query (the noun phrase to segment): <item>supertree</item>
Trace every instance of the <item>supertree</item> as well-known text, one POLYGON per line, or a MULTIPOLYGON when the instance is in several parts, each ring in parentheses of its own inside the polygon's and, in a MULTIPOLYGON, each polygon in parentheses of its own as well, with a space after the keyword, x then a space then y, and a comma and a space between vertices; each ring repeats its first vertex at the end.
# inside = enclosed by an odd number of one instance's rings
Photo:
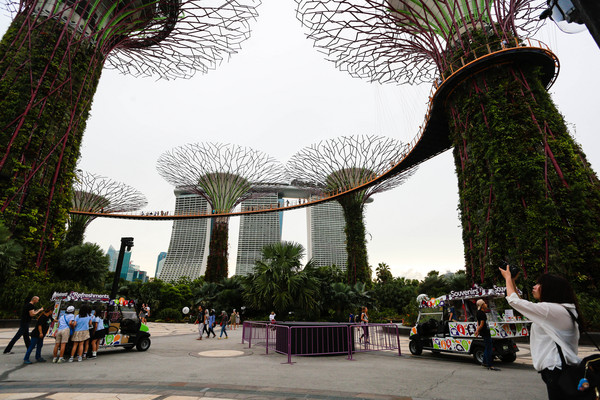
POLYGON ((235 206, 244 200, 261 195, 260 187, 280 183, 286 178, 285 169, 282 164, 262 152, 250 148, 227 144, 205 142, 184 145, 163 153, 158 159, 157 168, 160 175, 174 186, 196 193, 205 198, 212 208, 213 217, 205 279, 210 282, 216 282, 228 276, 228 228, 229 218, 218 214, 231 212, 235 206))
POLYGON ((8 8, 15 17, 0 43, 0 198, 0 213, 15 236, 27 243, 26 261, 39 267, 48 248, 56 247, 64 230, 75 166, 80 153, 80 145, 95 91, 104 65, 135 76, 151 76, 165 79, 188 78, 198 71, 206 72, 237 51, 241 42, 249 36, 249 20, 256 16, 255 8, 260 0, 217 0, 209 2, 198 0, 20 0, 8 0, 8 8))
MULTIPOLYGON (((114 213, 134 211, 141 209, 147 205, 147 201, 144 195, 135 189, 123 183, 118 182, 102 176, 79 170, 73 182, 72 195, 72 209, 97 213, 114 213)), ((84 237, 85 229, 98 216, 77 214, 70 214, 68 217, 68 227, 65 239, 66 247, 82 244, 84 237)))
MULTIPOLYGON (((323 194, 330 192, 345 191, 367 183, 390 169, 405 156, 408 147, 395 139, 370 135, 357 135, 355 136, 344 136, 320 142, 304 148, 290 158, 286 166, 290 177, 309 183, 313 187, 321 188, 323 194)), ((366 232, 364 220, 364 205, 374 194, 389 190, 402 184, 414 171, 416 166, 361 190, 357 190, 337 199, 344 212, 347 256, 348 256, 347 271, 348 282, 354 285, 357 281, 366 282, 371 280, 366 244, 366 232)))
POLYGON ((570 135, 546 88, 555 78, 558 60, 549 50, 529 39, 539 27, 539 16, 546 7, 546 1, 530 0, 298 0, 298 17, 310 30, 310 36, 337 66, 353 75, 379 82, 414 83, 435 81, 431 120, 442 119, 444 134, 439 138, 453 148, 459 191, 466 268, 473 280, 489 283, 496 281, 500 262, 504 259, 523 268, 525 277, 532 279, 542 272, 550 271, 563 273, 578 284, 579 289, 594 291, 600 277, 600 202, 598 180, 579 146, 570 135))

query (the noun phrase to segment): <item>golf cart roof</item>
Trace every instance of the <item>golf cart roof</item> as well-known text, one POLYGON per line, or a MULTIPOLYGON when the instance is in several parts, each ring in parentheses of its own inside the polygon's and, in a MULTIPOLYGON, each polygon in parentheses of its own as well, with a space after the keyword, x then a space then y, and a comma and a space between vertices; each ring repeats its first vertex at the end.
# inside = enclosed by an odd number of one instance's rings
POLYGON ((54 292, 51 298, 51 301, 57 301, 61 300, 72 301, 79 301, 100 302, 104 302, 108 303, 110 300, 110 296, 107 294, 103 294, 81 293, 72 291, 68 293, 66 292, 63 293, 59 292, 54 292))
POLYGON ((434 298, 422 298, 421 295, 417 298, 420 308, 434 308, 443 307, 447 301, 462 300, 466 300, 487 297, 496 298, 505 297, 506 287, 493 286, 493 288, 489 289, 478 287, 474 287, 467 290, 459 291, 452 291, 448 294, 434 298))

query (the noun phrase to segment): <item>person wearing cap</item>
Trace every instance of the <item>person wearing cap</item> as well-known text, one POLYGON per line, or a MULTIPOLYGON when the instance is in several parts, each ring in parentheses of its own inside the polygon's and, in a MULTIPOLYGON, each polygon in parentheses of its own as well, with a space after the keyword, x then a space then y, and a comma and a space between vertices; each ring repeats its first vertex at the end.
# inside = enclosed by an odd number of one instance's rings
POLYGON ((483 367, 493 371, 498 371, 500 370, 492 365, 493 357, 493 343, 491 338, 491 334, 487 322, 487 317, 485 312, 488 310, 488 306, 483 299, 479 299, 476 303, 477 307, 477 328, 473 336, 479 336, 479 335, 483 338, 485 347, 484 350, 483 361, 482 365, 483 367))
POLYGON ((70 322, 74 320, 74 313, 75 309, 74 306, 68 306, 65 314, 61 315, 58 320, 59 325, 57 331, 55 339, 56 340, 53 352, 53 363, 61 363, 65 362, 64 355, 65 349, 70 337, 70 322), (58 352, 60 347, 60 353, 58 352))

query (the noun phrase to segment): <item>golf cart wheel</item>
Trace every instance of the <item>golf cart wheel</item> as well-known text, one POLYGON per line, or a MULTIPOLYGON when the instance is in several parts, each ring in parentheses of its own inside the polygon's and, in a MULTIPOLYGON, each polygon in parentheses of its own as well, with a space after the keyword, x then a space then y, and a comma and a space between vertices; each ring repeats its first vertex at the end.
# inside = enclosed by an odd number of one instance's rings
POLYGON ((478 364, 483 364, 484 356, 484 348, 482 347, 476 347, 473 352, 473 356, 475 360, 478 364))
POLYGON ((138 351, 144 351, 148 350, 151 344, 151 343, 150 339, 146 337, 147 338, 142 338, 137 342, 136 347, 138 351))
POLYGON ((417 340, 410 340, 409 345, 409 349, 410 353, 414 355, 418 355, 422 354, 423 348, 421 342, 420 344, 420 340, 416 339, 417 340))
POLYGON ((516 353, 509 353, 511 354, 507 354, 500 357, 502 362, 510 363, 515 361, 517 357, 516 353))

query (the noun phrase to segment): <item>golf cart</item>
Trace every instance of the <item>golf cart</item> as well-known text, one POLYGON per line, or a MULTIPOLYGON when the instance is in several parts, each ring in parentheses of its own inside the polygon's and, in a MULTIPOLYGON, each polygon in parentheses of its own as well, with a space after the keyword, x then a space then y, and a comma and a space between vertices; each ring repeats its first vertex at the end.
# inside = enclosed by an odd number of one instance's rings
POLYGON ((99 342, 99 349, 123 347, 128 351, 136 347, 138 351, 147 351, 151 344, 149 330, 146 325, 141 323, 136 312, 134 301, 128 301, 122 298, 111 300, 108 295, 101 295, 75 292, 65 293, 61 293, 55 292, 50 300, 54 302, 54 310, 52 316, 54 321, 49 329, 48 336, 55 337, 58 326, 58 319, 64 315, 68 306, 75 306, 75 315, 77 315, 80 307, 85 303, 89 305, 93 308, 100 306, 102 309, 102 315, 107 333, 99 342))
POLYGON ((477 328, 475 303, 477 299, 483 298, 489 306, 488 323, 493 343, 493 356, 505 362, 513 362, 516 358, 516 354, 519 350, 513 338, 518 337, 528 337, 531 323, 514 314, 513 309, 506 309, 503 315, 499 316, 494 299, 505 297, 505 288, 494 286, 491 290, 478 287, 463 291, 455 292, 436 298, 431 299, 423 293, 416 298, 419 305, 419 313, 416 324, 412 329, 410 335, 409 349, 412 355, 420 355, 424 349, 437 353, 444 352, 462 354, 471 354, 478 363, 483 363, 484 344, 483 338, 473 336, 477 328))

